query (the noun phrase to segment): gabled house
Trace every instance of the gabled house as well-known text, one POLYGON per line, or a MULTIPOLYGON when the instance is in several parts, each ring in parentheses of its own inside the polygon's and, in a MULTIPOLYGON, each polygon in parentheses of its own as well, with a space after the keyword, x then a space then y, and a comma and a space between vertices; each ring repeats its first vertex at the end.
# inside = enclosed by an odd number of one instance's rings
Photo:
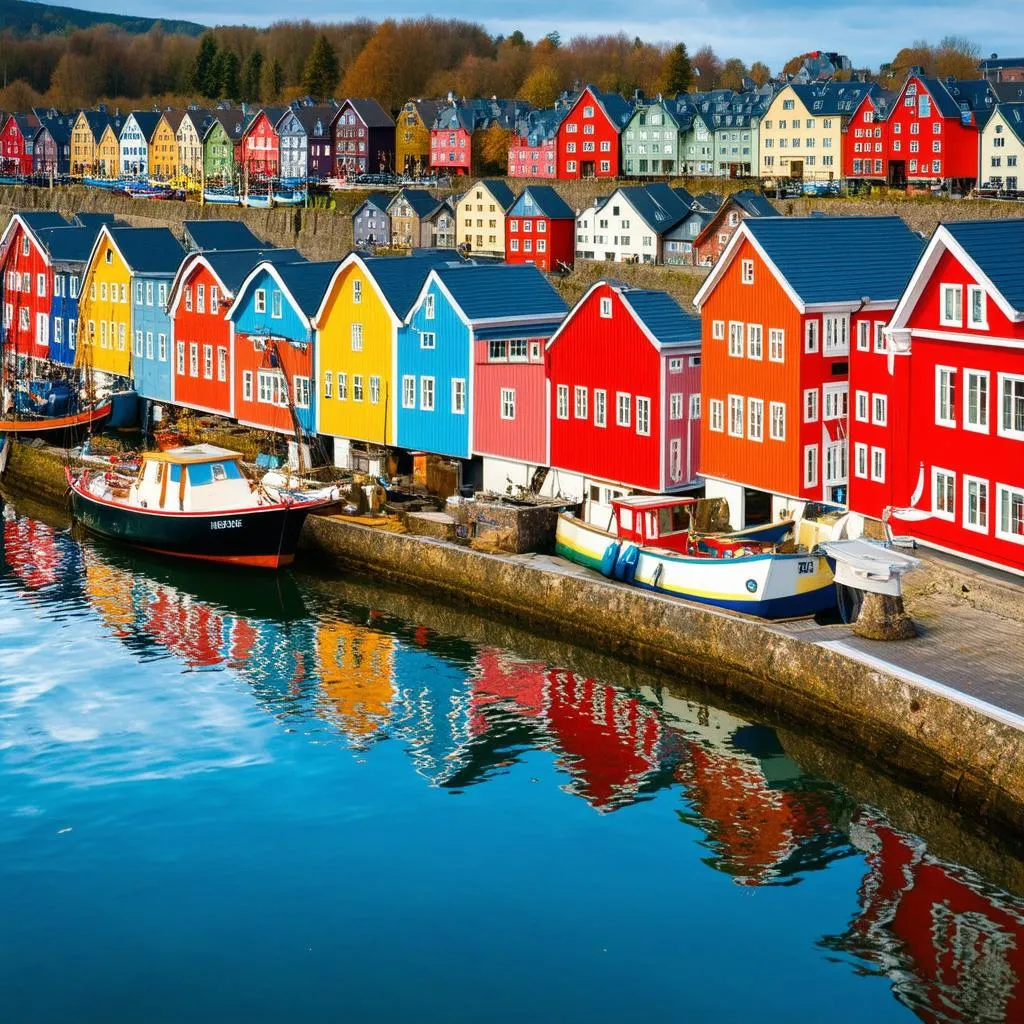
POLYGON ((111 120, 104 107, 97 110, 80 110, 74 119, 71 135, 70 173, 72 177, 88 177, 98 174, 98 149, 104 130, 111 120))
POLYGON ((39 118, 33 113, 12 113, 7 116, 0 137, 0 147, 2 147, 2 172, 9 175, 30 176, 33 172, 34 138, 40 126, 39 118))
POLYGON ((530 110, 521 115, 516 123, 515 132, 509 146, 507 177, 552 179, 557 177, 557 143, 558 127, 567 109, 566 104, 562 103, 552 108, 540 110, 530 110))
POLYGON ((132 111, 126 118, 119 135, 120 176, 126 178, 146 178, 150 173, 150 145, 160 120, 160 113, 152 111, 132 111))
POLYGON ((593 285, 570 312, 547 344, 550 448, 549 464, 561 492, 587 501, 587 519, 606 527, 610 519, 610 499, 632 490, 656 493, 678 491, 696 485, 700 436, 701 327, 699 318, 684 311, 668 293, 603 281, 593 285))
POLYGON ((770 84, 756 89, 751 86, 743 91, 717 90, 692 97, 693 107, 692 122, 685 134, 684 143, 686 158, 685 168, 688 173, 709 174, 722 177, 749 177, 756 172, 761 120, 774 95, 774 87, 770 84))
POLYGON ((240 109, 216 109, 211 112, 202 131, 204 171, 206 181, 210 183, 225 183, 238 181, 241 170, 245 129, 251 117, 240 109))
POLYGON ((391 233, 391 247, 399 249, 429 248, 434 247, 451 248, 454 244, 454 214, 447 200, 439 200, 424 189, 403 188, 396 194, 387 208, 391 233))
POLYGON ((843 176, 850 179, 886 181, 887 120, 897 94, 881 89, 865 94, 846 126, 846 132, 842 147, 843 176))
POLYGON ((683 188, 674 189, 663 183, 654 183, 647 185, 625 186, 615 190, 610 197, 597 199, 593 204, 577 214, 575 253, 577 258, 619 262, 656 264, 664 262, 664 246, 667 235, 687 214, 693 202, 692 196, 683 188))
POLYGON ((183 224, 183 239, 186 250, 190 252, 198 250, 206 251, 221 250, 254 250, 274 248, 256 236, 246 224, 238 220, 220 219, 186 221, 183 224))
POLYGON ((104 179, 113 179, 121 177, 121 160, 120 133, 126 119, 118 115, 109 118, 102 132, 96 154, 97 158, 96 175, 104 179))
POLYGON ((52 116, 40 117, 40 127, 35 136, 33 150, 33 174, 41 176, 62 176, 70 174, 71 162, 71 139, 74 120, 74 115, 61 115, 54 111, 52 116))
POLYGON ((150 143, 149 152, 150 174, 161 180, 168 180, 181 174, 182 163, 178 140, 178 132, 185 115, 185 110, 164 110, 160 115, 150 143))
POLYGON ((694 264, 700 266, 713 266, 724 251, 733 234, 743 220, 752 217, 770 217, 779 215, 777 210, 765 196, 750 189, 744 189, 727 196, 693 241, 694 264))
POLYGON ((243 130, 241 161, 244 175, 248 178, 250 183, 278 177, 280 167, 280 142, 277 127, 287 111, 283 108, 266 107, 259 110, 243 130))
POLYGON ((421 99, 411 99, 404 104, 396 122, 395 135, 395 172, 409 179, 426 175, 430 168, 431 146, 431 129, 443 104, 441 100, 421 99))
POLYGON ((532 264, 546 272, 561 268, 571 268, 574 260, 575 213, 551 186, 528 186, 507 212, 505 231, 506 238, 505 259, 509 264, 532 264))
MULTIPOLYGON (((432 269, 398 334, 397 375, 400 387, 396 442, 403 448, 471 460, 475 447, 473 434, 474 416, 473 348, 479 331, 492 340, 521 338, 528 328, 542 336, 565 316, 565 303, 536 268, 499 265, 467 265, 432 269)), ((482 463, 478 462, 466 471, 473 482, 481 480, 482 463)), ((508 421, 511 430, 518 430, 514 420, 508 421)))
POLYGON ((742 527, 750 517, 778 518, 784 509, 798 510, 806 500, 846 505, 848 480, 848 424, 851 348, 880 334, 915 268, 922 248, 920 239, 899 217, 810 217, 753 217, 740 222, 724 252, 694 299, 703 321, 701 464, 707 496, 727 499, 733 526, 742 527))
POLYGON ((266 260, 254 267, 239 287, 227 317, 232 326, 233 372, 233 412, 239 423, 290 435, 301 433, 308 436, 316 431, 317 393, 313 386, 314 352, 317 334, 313 319, 339 264, 335 261, 275 264, 266 260))
POLYGON ((687 212, 681 220, 667 232, 664 244, 664 263, 671 265, 693 265, 694 257, 694 242, 722 205, 723 197, 714 193, 703 193, 693 199, 687 212))
POLYGON ((376 192, 369 195, 354 212, 352 217, 353 243, 356 249, 363 249, 390 245, 392 237, 390 220, 388 209, 393 197, 387 193, 376 192))
POLYGON ((654 99, 642 99, 638 101, 627 124, 622 132, 622 173, 627 177, 639 177, 673 175, 681 174, 683 155, 683 143, 694 116, 693 98, 684 92, 674 99, 663 99, 660 95, 654 99))
POLYGON ((979 186, 1015 192, 1020 191, 1024 173, 1024 99, 1018 102, 1000 102, 982 130, 980 155, 979 186))
POLYGON ((395 169, 395 122, 376 100, 371 98, 348 98, 342 104, 334 122, 335 172, 341 176, 350 177, 363 174, 389 172, 395 169))
POLYGON ((334 173, 334 149, 333 124, 339 114, 339 107, 332 105, 314 105, 306 106, 296 103, 289 108, 278 123, 277 128, 280 141, 280 174, 281 178, 304 181, 308 178, 325 179, 334 173))
POLYGON ((482 152, 482 140, 487 133, 501 133, 504 137, 503 156, 507 154, 509 141, 513 138, 517 123, 530 107, 524 101, 505 99, 483 99, 457 100, 450 96, 448 104, 442 107, 434 121, 431 132, 431 166, 435 171, 461 175, 478 174, 487 169, 482 152))
POLYGON ((589 84, 574 101, 559 124, 557 140, 558 160, 557 178, 565 180, 587 177, 618 177, 620 173, 620 135, 632 116, 633 105, 618 94, 601 92, 589 84))
POLYGON ((179 158, 179 171, 183 176, 199 181, 203 175, 203 136, 207 122, 211 116, 210 111, 195 107, 189 107, 182 114, 176 133, 179 158))
POLYGON ((171 322, 172 349, 174 356, 172 400, 174 404, 227 417, 233 416, 231 323, 226 317, 239 287, 255 266, 263 262, 282 263, 302 262, 303 258, 295 249, 258 249, 193 251, 184 258, 171 284, 168 299, 168 315, 171 322))
POLYGON ((455 203, 456 243, 467 252, 505 256, 505 215, 515 202, 515 194, 506 182, 500 179, 485 179, 470 187, 455 203))
POLYGON ((891 528, 931 546, 1024 575, 1024 269, 1018 256, 1024 244, 1024 220, 1009 219, 942 223, 932 235, 882 336, 863 340, 851 354, 850 384, 852 412, 849 431, 851 454, 850 509, 865 516, 884 519, 887 509, 916 509, 910 520, 896 512, 891 528))

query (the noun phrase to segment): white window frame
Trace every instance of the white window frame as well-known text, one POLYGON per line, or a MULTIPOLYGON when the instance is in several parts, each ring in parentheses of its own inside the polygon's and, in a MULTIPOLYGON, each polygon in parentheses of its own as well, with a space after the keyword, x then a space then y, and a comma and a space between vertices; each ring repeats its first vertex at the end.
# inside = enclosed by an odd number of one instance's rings
POLYGON ((256 289, 254 293, 254 312, 257 314, 266 314, 266 289, 256 289))
POLYGON ((744 326, 743 322, 735 321, 730 321, 729 326, 729 348, 728 353, 730 357, 738 358, 742 358, 744 354, 744 326))
POLYGON ((436 298, 434 293, 430 292, 425 296, 424 303, 424 319, 431 320, 435 319, 436 309, 436 298))
POLYGON ((747 358, 759 361, 763 360, 763 326, 760 324, 747 324, 747 358))
MULTIPOLYGON (((253 371, 248 370, 243 371, 242 380, 243 400, 251 403, 253 400, 253 383, 254 385, 253 371)), ((184 346, 184 342, 179 342, 180 350, 183 359, 184 346)))
POLYGON ((997 410, 998 419, 997 424, 997 432, 1000 437, 1018 440, 1024 440, 1024 431, 1013 426, 1004 428, 1004 417, 1005 413, 1004 392, 1006 382, 1010 381, 1024 383, 1024 375, 1019 374, 999 373, 997 383, 998 383, 997 410))
POLYGON ((785 442, 786 438, 786 404, 782 402, 773 401, 769 403, 769 436, 771 440, 776 441, 785 442), (782 428, 777 430, 777 422, 782 428))
POLYGON ((669 420, 681 420, 683 417, 683 400, 684 396, 682 392, 674 392, 670 394, 669 411, 669 420))
POLYGON ((956 520, 956 481, 957 475, 954 471, 941 467, 933 466, 931 472, 931 508, 933 516, 952 522, 956 520), (949 478, 952 482, 952 510, 946 511, 940 507, 937 500, 939 493, 938 489, 940 477, 949 478))
POLYGON ((940 284, 940 302, 939 321, 942 326, 950 326, 961 327, 963 323, 963 290, 962 285, 940 284), (947 295, 955 296, 953 304, 955 315, 947 316, 947 295))
POLYGON ((785 330, 778 328, 771 328, 769 331, 769 361, 776 363, 785 363, 785 330))
POLYGON ((935 368, 935 399, 934 404, 936 425, 955 428, 957 424, 956 417, 956 384, 957 368, 938 364, 935 368), (949 416, 943 416, 942 409, 944 404, 948 405, 949 416), (943 384, 944 380, 948 380, 948 388, 943 384))
POLYGON ((724 431, 724 402, 720 399, 711 399, 709 402, 709 430, 720 433, 724 431))
POLYGON ((816 387, 803 390, 802 397, 803 423, 813 423, 818 421, 819 415, 819 391, 816 387))
POLYGON ((857 478, 868 479, 869 469, 868 444, 857 441, 854 445, 854 474, 857 478))
POLYGON ((587 387, 579 385, 574 386, 574 402, 573 406, 574 414, 574 419, 581 420, 587 420, 588 416, 589 392, 587 387))
POLYGON ((872 446, 871 451, 871 462, 870 466, 871 480, 878 483, 884 483, 886 474, 886 460, 887 456, 886 449, 880 446, 872 446))
POLYGON ((607 425, 607 392, 603 389, 594 389, 594 426, 604 429, 607 425))
POLYGON ((963 397, 962 425, 965 430, 984 434, 988 434, 990 430, 990 409, 991 399, 990 372, 964 368, 963 373, 964 378, 963 397), (979 402, 977 410, 980 418, 972 422, 970 402, 972 386, 984 382, 984 402, 979 402))
POLYGON ((601 297, 599 304, 599 316, 602 318, 612 318, 613 314, 613 308, 612 299, 609 297, 601 297))
POLYGON ((729 436, 741 438, 744 437, 744 397, 740 395, 728 394, 728 418, 727 431, 729 436), (738 430, 735 428, 738 423, 738 430))
POLYGON ((869 392, 865 390, 857 390, 855 393, 855 419, 859 422, 867 423, 870 422, 871 406, 871 397, 869 392))
POLYGON ((971 284, 967 288, 968 297, 967 308, 967 326, 973 329, 988 330, 987 315, 987 295, 983 287, 971 284), (974 319, 974 298, 980 296, 981 301, 980 306, 980 319, 974 319))
POLYGON ((865 320, 860 320, 857 324, 857 341, 856 346, 858 351, 868 352, 871 348, 871 321, 865 320))
POLYGON ((825 314, 822 319, 822 354, 827 357, 831 357, 849 354, 849 314, 825 314))
MULTIPOLYGON (((416 377, 413 375, 403 375, 402 380, 402 407, 405 409, 416 409, 416 377)), ((341 398, 340 381, 340 374, 339 377, 339 399, 341 398)))
POLYGON ((514 421, 516 417, 516 389, 512 388, 501 388, 500 395, 501 420, 514 421))
POLYGON ((764 399, 747 398, 747 436, 749 440, 761 443, 764 439, 764 399))
POLYGON ((435 411, 436 403, 436 382, 434 377, 429 375, 421 375, 419 382, 420 398, 419 407, 420 411, 429 412, 435 411))
POLYGON ((888 399, 888 395, 884 393, 873 393, 871 403, 871 423, 878 426, 887 426, 888 399))
POLYGON ((1011 543, 1024 544, 1024 535, 1002 530, 1002 514, 1003 494, 1007 492, 1024 496, 1024 486, 1017 486, 997 483, 995 488, 996 500, 995 536, 1000 539, 1011 543))
POLYGON ((569 385, 559 384, 556 389, 556 415, 558 419, 569 420, 569 385))
POLYGON ((712 320, 712 340, 724 340, 725 336, 725 320, 712 320))
POLYGON ((754 259, 743 259, 741 262, 741 283, 744 285, 754 285, 754 259))
POLYGON ((616 426, 630 428, 632 421, 632 394, 624 392, 616 392, 616 426))
POLYGON ((965 474, 962 479, 963 487, 963 497, 962 524, 964 529, 974 532, 987 535, 989 531, 990 511, 990 483, 987 479, 965 474), (970 522, 971 489, 979 486, 984 488, 984 501, 978 503, 984 518, 984 523, 970 522))
POLYGON ((803 486, 806 488, 813 488, 818 486, 819 474, 819 446, 816 444, 804 445, 803 454, 803 486))
MULTIPOLYGON (((336 373, 336 395, 338 401, 348 401, 348 373, 340 371, 336 373)), ((413 389, 414 401, 413 408, 415 404, 415 383, 413 389)))
POLYGON ((806 354, 812 354, 818 352, 820 341, 820 325, 817 319, 810 319, 806 321, 804 329, 804 350, 806 354))
POLYGON ((636 432, 638 436, 651 436, 651 401, 649 397, 643 396, 636 396, 635 402, 636 406, 635 423, 636 421, 636 432))
POLYGON ((453 378, 451 381, 451 410, 453 415, 466 415, 466 379, 462 378, 453 378))

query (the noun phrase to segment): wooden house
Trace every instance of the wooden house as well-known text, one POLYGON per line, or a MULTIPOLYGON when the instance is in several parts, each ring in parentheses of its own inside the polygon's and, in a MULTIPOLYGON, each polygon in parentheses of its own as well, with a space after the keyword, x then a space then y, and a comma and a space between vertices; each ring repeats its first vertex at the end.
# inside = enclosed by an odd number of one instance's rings
POLYGON ((621 134, 622 158, 622 174, 631 178, 682 174, 683 138, 693 119, 694 110, 693 99, 689 93, 683 93, 674 99, 655 98, 639 100, 621 134))
POLYGON ((741 221, 750 217, 779 216, 778 212, 766 197, 748 188, 727 196, 717 210, 710 218, 693 241, 693 263, 698 266, 712 266, 720 257, 741 221))
POLYGON ((544 271, 550 271, 563 267, 571 268, 574 260, 575 213, 551 186, 528 186, 506 213, 506 262, 513 264, 532 264, 544 271))
POLYGON ((893 519, 893 529, 934 547, 1024 575, 1024 285, 1018 261, 1007 256, 1022 251, 1024 221, 1012 220, 956 221, 939 226, 933 234, 886 329, 877 336, 860 338, 851 356, 850 382, 852 411, 849 428, 852 468, 849 502, 852 511, 881 519, 886 509, 914 507, 919 515, 910 521, 893 519))
POLYGON ((552 179, 557 177, 557 137, 559 124, 566 111, 564 104, 555 107, 541 110, 529 110, 519 117, 509 146, 507 175, 511 178, 529 178, 552 179))
POLYGON ((429 172, 431 151, 431 129, 442 105, 442 101, 425 99, 411 99, 404 104, 397 120, 395 131, 395 170, 397 174, 413 178, 423 176, 429 172))
POLYGON ((529 108, 525 102, 516 100, 488 99, 457 100, 450 95, 448 103, 442 106, 431 128, 431 150, 430 165, 436 172, 460 175, 478 174, 485 169, 480 143, 485 133, 497 131, 507 134, 503 155, 507 154, 508 143, 514 136, 517 122, 529 108))
POLYGON ((152 163, 151 144, 161 119, 160 113, 153 111, 132 111, 126 118, 119 134, 120 162, 120 175, 124 178, 147 178, 151 172, 152 163))
POLYGON ((843 177, 849 179, 883 182, 887 180, 887 119, 897 94, 879 89, 865 94, 849 120, 842 148, 843 177))
POLYGON ((999 103, 983 129, 981 141, 979 185, 1014 192, 1021 191, 1022 174, 1024 170, 1024 86, 1018 86, 1015 91, 1021 96, 1019 100, 999 103))
POLYGON ((207 182, 223 184, 239 181, 245 128, 250 118, 244 111, 233 109, 217 109, 210 112, 210 117, 204 122, 203 143, 204 176, 207 182))
POLYGON ((620 135, 632 116, 632 104, 616 93, 604 93, 589 84, 574 101, 559 124, 557 140, 558 160, 557 178, 565 180, 592 177, 617 178, 620 173, 620 135))
POLYGON ((348 98, 341 105, 334 122, 335 173, 343 177, 351 177, 363 174, 391 172, 395 167, 395 122, 376 100, 371 98, 348 98))
POLYGON ((40 127, 35 136, 33 151, 33 173, 38 176, 51 177, 69 175, 71 166, 71 140, 74 117, 53 111, 52 115, 40 118, 40 127))
POLYGON ((447 200, 439 200, 424 189, 403 188, 395 195, 387 209, 390 222, 392 248, 407 249, 426 247, 454 247, 454 215, 447 200))
POLYGON ((390 246, 392 237, 388 208, 393 198, 389 193, 376 192, 370 194, 355 211, 352 218, 353 242, 356 249, 369 249, 390 246))
POLYGON ((248 178, 250 186, 259 181, 278 177, 280 168, 280 142, 277 126, 285 114, 285 109, 267 107, 260 110, 244 129, 242 147, 242 163, 244 175, 248 178))
POLYGON ((316 330, 312 320, 339 265, 338 261, 276 264, 265 260, 253 268, 240 286, 227 316, 232 326, 233 367, 233 413, 240 423, 293 436, 297 426, 306 436, 315 432, 317 396, 313 383, 316 330))
POLYGON ((33 172, 33 162, 34 140, 40 126, 39 118, 33 113, 12 113, 7 116, 0 137, 0 147, 2 147, 2 169, 4 174, 23 176, 30 176, 33 172))
POLYGON ((184 110, 165 110, 160 115, 150 143, 149 154, 150 174, 160 180, 168 180, 182 173, 182 164, 177 133, 186 114, 184 110))
POLYGON ((741 220, 723 254, 694 299, 703 322, 701 468, 708 496, 728 499, 732 524, 740 528, 751 518, 778 518, 784 509, 798 510, 806 500, 846 504, 848 477, 847 447, 851 339, 880 332, 900 298, 921 252, 921 241, 899 217, 766 217, 741 220))
POLYGON ((85 110, 78 112, 72 127, 71 138, 70 173, 72 177, 84 177, 99 176, 99 162, 98 151, 103 132, 112 119, 102 107, 98 110, 85 110))
POLYGON ((124 124, 124 119, 118 115, 110 118, 103 129, 97 149, 97 158, 96 173, 98 177, 105 179, 114 179, 121 176, 120 132, 124 124))
POLYGON ((634 288, 614 282, 597 282, 575 306, 547 344, 550 451, 550 465, 562 492, 587 500, 587 515, 591 522, 609 523, 610 498, 634 490, 656 493, 676 491, 696 485, 700 436, 701 320, 685 311, 665 292, 634 288))
POLYGON ((284 114, 277 126, 280 143, 280 175, 283 179, 304 180, 308 178, 323 179, 332 175, 334 168, 334 149, 333 124, 339 113, 339 107, 332 105, 309 105, 293 104, 284 114))
POLYGON ((194 107, 190 107, 183 112, 176 133, 179 158, 179 174, 198 181, 203 177, 203 139, 204 127, 211 115, 208 110, 194 107))
POLYGON ((478 182, 469 188, 455 203, 456 243, 467 252, 505 256, 505 215, 515 202, 516 195, 505 181, 498 179, 489 179, 478 182))

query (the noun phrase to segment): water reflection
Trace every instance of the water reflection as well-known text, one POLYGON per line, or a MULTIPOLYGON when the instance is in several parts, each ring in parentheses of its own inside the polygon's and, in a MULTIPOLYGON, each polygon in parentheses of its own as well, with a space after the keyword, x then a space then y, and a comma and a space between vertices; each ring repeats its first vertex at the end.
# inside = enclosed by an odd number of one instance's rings
MULTIPOLYGON (((926 1022, 1024 1020, 1024 904, 966 869, 931 855, 922 839, 894 828, 880 811, 855 803, 840 787, 808 774, 785 752, 775 731, 656 685, 627 690, 576 670, 518 656, 507 649, 438 634, 429 628, 305 587, 291 575, 243 577, 168 563, 77 540, 65 530, 13 512, 9 505, 3 512, 1 597, 23 599, 48 621, 88 614, 135 661, 170 661, 190 673, 226 673, 272 730, 287 728, 347 746, 361 759, 396 747, 426 784, 460 794, 502 775, 536 773, 536 755, 549 757, 558 786, 600 814, 622 820, 634 806, 662 799, 697 845, 706 867, 750 889, 793 886, 844 861, 863 867, 859 887, 848 894, 858 907, 844 932, 820 939, 820 947, 853 971, 886 975, 898 1000, 926 1022)), ((256 763, 265 758, 266 735, 234 728, 243 710, 228 702, 214 677, 201 686, 198 675, 179 684, 214 703, 198 716, 204 730, 215 720, 232 750, 207 752, 188 730, 151 765, 135 757, 133 772, 168 770, 185 749, 200 768, 256 763)), ((105 766, 106 777, 125 768, 121 762, 105 766)), ((104 712, 93 706, 91 724, 104 712)))

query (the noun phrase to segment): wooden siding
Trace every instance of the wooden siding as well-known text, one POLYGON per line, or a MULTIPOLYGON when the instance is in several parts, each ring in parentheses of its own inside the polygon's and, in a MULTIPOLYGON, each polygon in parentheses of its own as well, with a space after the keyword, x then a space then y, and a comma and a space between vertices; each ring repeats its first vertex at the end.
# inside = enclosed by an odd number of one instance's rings
POLYGON ((165 179, 177 176, 180 172, 181 163, 177 135, 165 117, 161 117, 151 139, 149 151, 150 161, 150 173, 158 178, 165 179))
POLYGON ((429 125, 424 124, 413 102, 408 102, 403 107, 398 116, 395 133, 395 167, 397 173, 409 175, 423 174, 429 167, 431 147, 431 134, 429 125))
POLYGON ((558 163, 557 178, 565 180, 586 177, 598 177, 615 178, 619 176, 620 147, 619 133, 595 99, 592 90, 588 87, 579 97, 559 126, 557 136, 558 163), (583 142, 594 142, 593 152, 584 152, 583 142), (594 135, 585 134, 585 126, 594 126, 594 135), (585 110, 593 107, 593 116, 585 117, 585 110), (602 161, 607 161, 607 168, 602 166, 602 161))
POLYGON ((506 220, 506 261, 510 264, 531 264, 546 272, 554 270, 562 263, 571 268, 575 258, 575 219, 554 219, 543 217, 510 216, 506 220), (538 245, 543 242, 544 252, 538 251, 538 245))
POLYGON ((13 223, 10 240, 3 264, 4 317, 7 336, 6 345, 18 354, 43 359, 49 356, 50 317, 53 288, 53 273, 35 239, 20 223, 13 223), (45 336, 40 336, 40 316, 46 320, 45 336), (29 251, 26 256, 24 246, 27 238, 29 251), (13 276, 17 274, 17 288, 13 276))
POLYGON ((665 394, 663 408, 664 441, 662 455, 664 489, 668 490, 685 485, 696 483, 699 464, 701 417, 691 418, 691 396, 701 394, 701 358, 699 346, 689 345, 664 349, 662 355, 665 394), (674 439, 680 441, 680 474, 673 478, 671 444, 674 439), (682 416, 676 419, 671 419, 672 394, 681 395, 682 416), (677 359, 682 366, 676 372, 671 369, 677 359))
POLYGON ((247 174, 254 177, 275 177, 279 172, 279 136, 265 113, 261 111, 246 132, 242 145, 244 166, 247 174))
POLYGON ((456 230, 456 244, 468 246, 471 252, 505 255, 505 212, 486 186, 482 183, 473 186, 458 199, 455 208, 456 230))
POLYGON ((97 164, 96 171, 100 177, 115 178, 120 175, 120 147, 118 137, 112 126, 108 125, 103 131, 97 151, 97 164))
POLYGON ((95 370, 127 378, 132 376, 132 313, 133 307, 131 272, 104 230, 84 271, 80 303, 80 323, 78 353, 79 362, 87 361, 95 370), (120 345, 120 334, 123 327, 124 343, 120 345), (104 333, 103 324, 107 325, 104 333))
POLYGON ((4 173, 12 174, 31 175, 33 167, 33 157, 31 147, 27 144, 13 115, 9 115, 0 134, 0 146, 2 146, 2 168, 4 173))
MULTIPOLYGON (((474 340, 473 448, 475 453, 537 465, 545 465, 547 458, 546 383, 544 347, 548 339, 547 335, 527 339, 527 362, 510 362, 507 357, 489 358, 491 341, 474 340), (514 420, 502 417, 502 389, 512 389, 514 393, 514 420)), ((495 340, 499 344, 507 347, 508 342, 495 340)))
POLYGON ((66 366, 74 366, 77 346, 78 297, 79 275, 71 271, 57 268, 54 272, 54 293, 51 306, 51 315, 49 357, 55 363, 66 366), (76 335, 72 340, 72 324, 76 335))
POLYGON ((71 139, 71 176, 76 177, 94 174, 96 170, 97 156, 97 143, 90 128, 84 112, 80 112, 73 125, 71 139))
POLYGON ((132 363, 136 389, 141 397, 160 402, 170 402, 172 398, 171 325, 165 309, 167 291, 170 285, 172 274, 146 276, 134 275, 132 283, 132 363))
POLYGON ((172 318, 172 345, 173 400, 175 404, 228 416, 232 416, 232 401, 231 328, 226 316, 228 306, 220 292, 221 284, 207 267, 197 262, 182 282, 182 292, 172 318), (211 311, 210 295, 213 288, 218 288, 218 312, 211 311), (204 288, 204 312, 198 311, 197 286, 204 288), (205 356, 208 347, 212 358, 212 373, 207 377, 205 356), (220 354, 223 350, 227 370, 222 380, 220 372, 220 354), (196 346, 196 362, 192 360, 192 345, 196 346), (185 290, 191 292, 191 301, 186 301, 185 290))

